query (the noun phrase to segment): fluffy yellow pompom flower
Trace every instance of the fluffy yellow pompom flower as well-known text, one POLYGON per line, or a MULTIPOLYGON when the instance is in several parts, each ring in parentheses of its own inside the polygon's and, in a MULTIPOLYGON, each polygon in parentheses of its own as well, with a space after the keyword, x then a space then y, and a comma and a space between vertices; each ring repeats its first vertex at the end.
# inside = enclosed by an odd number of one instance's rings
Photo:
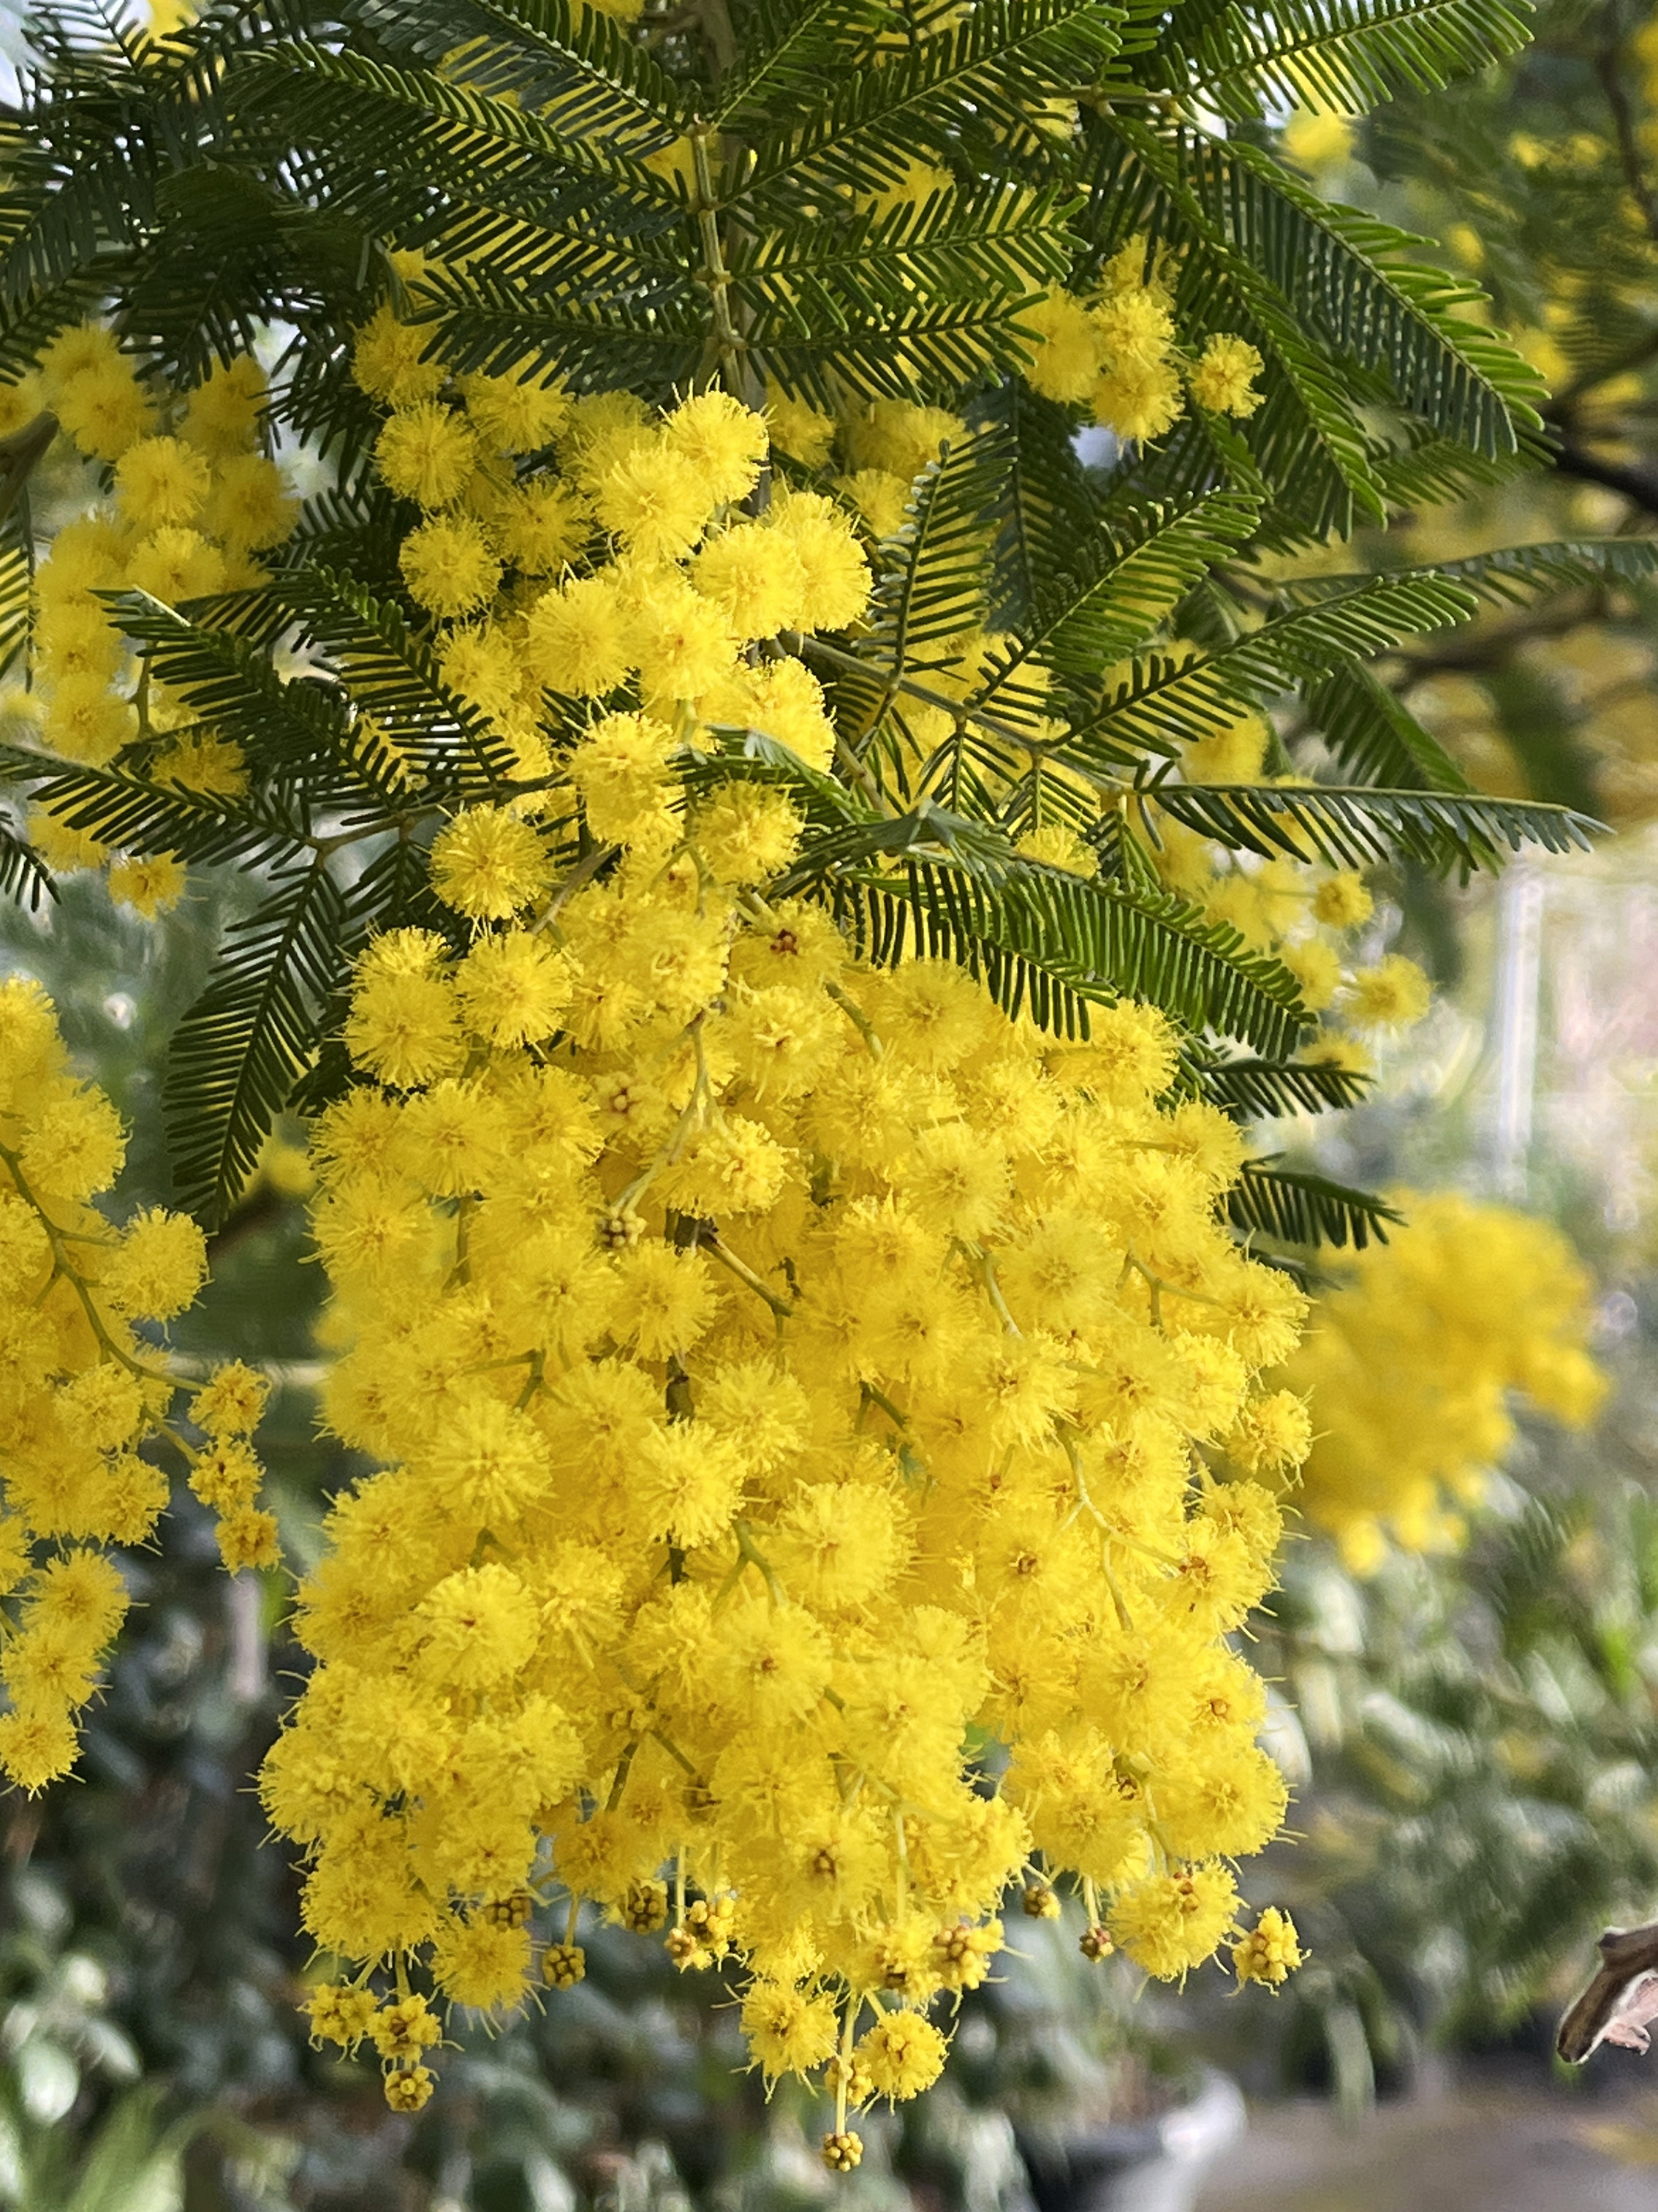
POLYGON ((399 407, 413 407, 434 397, 443 386, 446 373, 440 361, 422 359, 431 334, 428 329, 401 324, 387 304, 382 306, 356 335, 352 356, 352 374, 358 386, 371 396, 399 407))
POLYGON ((795 853, 804 826, 803 817, 785 793, 752 783, 735 782, 725 786, 698 811, 692 833, 697 848, 718 880, 733 884, 758 884, 780 872, 795 853))
POLYGON ((404 538, 399 554, 399 565, 412 597, 422 606, 440 616, 459 616, 474 612, 491 600, 501 580, 501 564, 479 524, 465 514, 434 515, 404 538))
POLYGON ((1132 1960, 1156 1979, 1177 1979, 1211 1956, 1236 1917, 1239 1898, 1231 1873, 1217 1865, 1197 1865, 1181 1873, 1152 1875, 1120 1893, 1111 1910, 1108 1921, 1112 1937, 1132 1960))
POLYGON ((837 431, 835 419, 784 393, 776 386, 768 389, 767 419, 774 444, 810 470, 821 467, 829 457, 837 431))
POLYGON ((196 520, 206 501, 211 483, 210 468, 201 454, 179 439, 163 436, 144 439, 128 447, 116 465, 113 477, 126 519, 145 531, 166 524, 188 524, 196 520))
POLYGON ((1416 963, 1400 955, 1389 955, 1374 968, 1359 971, 1353 979, 1349 1004, 1350 1017, 1357 1025, 1395 1030, 1409 1027, 1424 1018, 1430 1004, 1431 988, 1428 978, 1416 963))
POLYGON ((223 555, 207 538, 191 528, 169 525, 157 529, 143 538, 129 558, 127 580, 135 588, 145 591, 172 606, 222 589, 226 574, 223 555))
POLYGON ((569 962, 544 939, 518 929, 480 937, 457 972, 455 988, 464 1018, 474 1032, 493 1044, 506 1047, 522 1046, 551 1036, 569 1003, 573 982, 569 962))
POLYGON ((694 462, 663 442, 653 441, 629 451, 610 465, 594 488, 598 521, 631 552, 646 562, 673 561, 688 554, 701 533, 717 501, 694 462))
POLYGON ((657 841, 659 830, 672 823, 668 807, 667 765, 677 746, 672 732, 666 725, 645 715, 629 714, 607 716, 594 726, 568 758, 568 773, 581 797, 593 835, 627 844, 657 841))
POLYGON ((173 855, 161 854, 122 860, 111 866, 108 881, 111 897, 132 907, 144 920, 152 921, 177 904, 187 886, 187 872, 173 855))
POLYGON ((860 617, 867 603, 872 582, 866 557, 845 516, 829 501, 811 494, 797 494, 774 509, 772 526, 785 540, 804 570, 805 586, 787 626, 810 630, 843 629, 860 617))
POLYGON ((531 824, 502 808, 475 807, 465 810, 440 833, 432 848, 431 876, 434 890, 445 903, 474 921, 506 920, 522 909, 545 884, 549 865, 542 840, 531 824))
POLYGON ((505 492, 491 508, 488 520, 489 530, 509 563, 525 576, 540 577, 554 572, 577 555, 592 530, 590 509, 573 488, 561 483, 533 483, 505 492))
POLYGON ((1163 363, 1146 364, 1127 359, 1114 366, 1096 381, 1090 397, 1096 420, 1123 439, 1139 442, 1154 441, 1166 434, 1184 411, 1179 378, 1174 370, 1163 363))
POLYGON ((1374 900, 1357 874, 1343 871, 1330 877, 1319 885, 1311 903, 1315 920, 1327 927, 1344 931, 1361 927, 1371 915, 1374 900))
POLYGON ((719 605, 735 635, 745 641, 768 637, 797 620, 810 585, 802 558, 784 533, 751 523, 723 532, 706 544, 691 572, 696 590, 719 605))
POLYGON ((523 376, 472 374, 459 380, 467 416, 478 437, 495 452, 524 453, 544 447, 554 438, 570 413, 570 396, 559 382, 543 383, 523 376))
POLYGON ((870 2079, 875 2094, 896 2101, 910 2099, 931 2087, 942 2073, 948 2046, 941 2031, 921 2014, 898 2010, 885 2016, 859 2040, 853 2055, 870 2079))
POLYGON ((118 1246, 105 1261, 100 1273, 100 1289, 118 1311, 162 1319, 172 1318, 193 1302, 206 1273, 205 1240, 199 1226, 187 1217, 151 1209, 140 1213, 125 1231, 118 1246))
POLYGON ((267 401, 267 384, 264 372, 252 356, 243 353, 227 364, 219 364, 188 394, 182 434, 188 442, 216 462, 252 452, 256 445, 260 421, 267 401))
POLYGON ((1187 378, 1188 388, 1198 404, 1211 412, 1245 418, 1255 413, 1265 396, 1254 387, 1254 380, 1260 374, 1265 363, 1257 348, 1235 335, 1216 334, 1208 338, 1199 360, 1187 378))
POLYGON ((64 429, 89 459, 108 462, 118 461, 131 447, 149 434, 155 424, 155 405, 125 357, 118 356, 58 382, 52 403, 64 429))
POLYGON ((755 488, 768 452, 765 420, 726 392, 712 389, 683 403, 665 418, 661 436, 666 450, 690 463, 712 506, 744 500, 755 488))
POLYGON ((258 551, 286 542, 297 526, 299 508, 278 466, 258 453, 234 454, 219 462, 207 508, 207 526, 229 548, 243 551, 258 551))
POLYGON ((1077 404, 1085 400, 1100 371, 1101 333, 1083 302, 1061 290, 1050 294, 1023 313, 1022 321, 1038 340, 1024 374, 1035 388, 1043 395, 1062 404, 1077 404))
POLYGON ((720 608, 701 596, 671 571, 665 580, 651 579, 638 585, 629 611, 632 648, 638 665, 641 693, 647 704, 697 698, 727 678, 736 660, 737 641, 720 608))
POLYGON ((798 1989, 756 1982, 748 1991, 742 2008, 742 2024, 754 2057, 770 2080, 786 2074, 808 2075, 834 2056, 838 2025, 833 2002, 825 1992, 811 1995, 798 1989))
POLYGON ((381 477, 391 489, 430 510, 450 507, 460 498, 478 461, 476 435, 464 416, 428 401, 393 414, 380 431, 374 451, 381 477))
POLYGON ((530 665, 537 679, 549 689, 574 696, 599 697, 620 686, 637 664, 631 648, 629 623, 611 578, 604 574, 573 579, 541 596, 529 610, 525 643, 530 665))

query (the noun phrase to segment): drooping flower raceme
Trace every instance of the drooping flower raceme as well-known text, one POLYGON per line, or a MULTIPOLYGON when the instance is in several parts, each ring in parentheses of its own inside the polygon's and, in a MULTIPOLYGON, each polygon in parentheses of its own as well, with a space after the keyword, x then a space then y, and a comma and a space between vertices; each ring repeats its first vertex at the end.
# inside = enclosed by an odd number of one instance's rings
POLYGON ((9 1708, 0 1715, 0 1773, 30 1792, 69 1772, 78 1753, 76 1717, 97 1690, 100 1657, 128 1610, 125 1583, 106 1547, 141 1544, 151 1535, 170 1491, 155 1447, 184 1456, 197 1494, 216 1512, 223 1559, 233 1569, 276 1562, 276 1522, 256 1504, 260 1470, 246 1440, 264 1403, 264 1381, 238 1364, 215 1371, 188 1406, 197 1443, 168 1419, 181 1386, 165 1354, 142 1333, 190 1305, 205 1273, 204 1239, 191 1219, 156 1208, 140 1212, 118 1232, 90 1202, 116 1181, 125 1136, 111 1101, 70 1071, 49 1001, 35 984, 18 977, 0 984, 0 1674, 9 1708))
MULTIPOLYGON (((1005 1012, 958 967, 921 958, 885 973, 859 963, 821 911, 756 890, 799 828, 775 788, 729 781, 675 811, 668 732, 630 715, 599 720, 568 767, 598 831, 626 846, 616 873, 550 907, 520 872, 517 918, 483 921, 463 957, 420 931, 380 938, 361 963, 346 1035, 361 1079, 319 1123, 316 1230, 344 1350, 324 1393, 334 1433, 385 1464, 337 1502, 298 1621, 319 1665, 264 1773, 272 1818, 307 1852, 306 1925, 347 1970, 315 2015, 319 2033, 351 2044, 382 2018, 356 2002, 380 1960, 400 1957, 448 2002, 490 2011, 579 1978, 584 1911, 661 1936, 682 1966, 740 1960, 744 2030, 767 2073, 821 2075, 845 2101, 925 2088, 944 2056, 933 2001, 981 1981, 1003 1938, 998 1908, 1022 1879, 1040 1911, 1062 1871, 1087 1890, 1090 1923, 1155 1974, 1180 1976, 1237 1931, 1230 1857, 1258 1849, 1281 1822, 1284 1784, 1254 1741, 1265 1691, 1225 1640, 1266 1587, 1280 1518, 1266 1487, 1210 1477, 1199 1451, 1248 1428, 1259 1374, 1294 1346, 1304 1302, 1285 1277, 1245 1257, 1216 1215, 1239 1153, 1232 1128, 1206 1107, 1159 1108, 1175 1065, 1163 1018, 1132 1004, 1096 1010, 1089 1042, 1066 1043, 1005 1012), (997 1784, 968 1754, 988 1735, 1010 1750, 997 1784)), ((501 878, 492 832, 474 811, 440 837, 434 876, 463 905, 501 878)), ((389 2060, 393 2101, 419 2102, 431 2076, 413 2054, 389 2060)))

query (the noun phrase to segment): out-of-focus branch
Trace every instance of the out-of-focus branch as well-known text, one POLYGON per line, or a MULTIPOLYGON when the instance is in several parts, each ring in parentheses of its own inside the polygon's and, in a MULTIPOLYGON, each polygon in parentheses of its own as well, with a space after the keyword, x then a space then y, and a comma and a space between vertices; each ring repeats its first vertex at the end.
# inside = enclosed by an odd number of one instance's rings
POLYGON ((1606 19, 1606 33, 1596 52, 1595 70, 1610 108, 1625 184, 1649 234, 1658 243, 1658 199, 1646 173, 1634 112, 1628 91, 1630 75, 1625 56, 1620 10, 1615 4, 1608 9, 1606 19))
POLYGON ((1647 513, 1658 517, 1658 470, 1606 460, 1569 441, 1561 441, 1553 457, 1557 472, 1576 479, 1601 485, 1626 497, 1647 513))

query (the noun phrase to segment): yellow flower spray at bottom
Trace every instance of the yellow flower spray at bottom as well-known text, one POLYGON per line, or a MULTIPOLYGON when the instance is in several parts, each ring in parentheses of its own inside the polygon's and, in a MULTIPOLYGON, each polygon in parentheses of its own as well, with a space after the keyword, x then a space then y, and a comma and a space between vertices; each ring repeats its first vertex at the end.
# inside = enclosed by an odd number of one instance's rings
POLYGON ((190 1219, 151 1208, 118 1231, 89 1202, 116 1181, 125 1136, 109 1099, 73 1076, 46 996, 30 981, 0 981, 0 1773, 33 1793, 71 1770, 78 1751, 77 1717, 98 1689, 100 1659, 128 1610, 125 1581, 106 1548, 148 1541, 168 1497, 167 1477, 149 1455, 159 1444, 185 1460, 193 1486, 218 1514, 221 1549, 229 1568, 275 1564, 275 1522, 256 1504, 260 1469, 247 1441, 264 1401, 265 1382, 240 1364, 219 1370, 193 1397, 189 1413, 206 1441, 197 1446, 168 1418, 181 1384, 165 1354, 139 1337, 139 1326, 167 1320, 191 1304, 204 1273, 203 1237, 190 1219))
MULTIPOLYGON (((1235 1932, 1233 1857, 1258 1850, 1281 1825, 1284 1783, 1256 1742, 1265 1690, 1226 1640, 1269 1584, 1278 1510, 1255 1482, 1217 1483, 1200 1459, 1263 1404, 1254 1379, 1292 1350, 1305 1304, 1291 1283, 1238 1250, 1217 1209, 1239 1157, 1235 1132, 1207 1108, 1158 1106, 1175 1070, 1173 1035, 1152 1010, 1096 1007, 1088 1042, 1063 1042, 1005 1013, 964 970, 929 958, 874 970, 817 910, 743 890, 797 833, 777 793, 728 784, 663 832, 660 760, 624 764, 620 732, 577 750, 571 779, 625 848, 618 869, 541 918, 529 868, 502 893, 527 919, 480 923, 463 957, 417 931, 379 939, 361 962, 347 1036, 362 1080, 317 1126, 315 1237, 334 1291, 325 1414, 335 1435, 384 1463, 335 1502, 296 1623, 318 1663, 262 1778, 271 1817, 306 1852, 305 1925, 345 1970, 313 2021, 337 2042, 374 2033, 381 1965, 440 2007, 501 2013, 581 1978, 580 1921, 598 1914, 653 1936, 688 1970, 728 1961, 756 2063, 819 2080, 837 2106, 824 2158, 844 2171, 861 2154, 848 2107, 922 2091, 944 2064, 947 2028, 932 2012, 992 1970, 1009 1883, 1048 1895, 1062 1875, 1147 1972, 1180 1976, 1235 1932), (967 1751, 976 1735, 1011 1751, 993 1787, 967 1751)), ((505 863, 486 824, 464 816, 439 840, 434 878, 473 910, 505 863)), ((426 2085, 394 2056, 387 2094, 412 2106, 426 2085)))
POLYGON ((1606 1391, 1606 1378, 1588 1352, 1590 1279, 1558 1230, 1516 1211, 1448 1193, 1399 1195, 1407 1225, 1351 1261, 1340 1287, 1321 1298, 1285 1379, 1310 1399, 1314 1443, 1297 1502, 1339 1541, 1350 1568, 1367 1573, 1381 1564, 1389 1536, 1409 1550, 1442 1550, 1460 1544, 1465 1528, 1455 1507, 1476 1505, 1514 1437, 1511 1393, 1573 1427, 1591 1420, 1606 1391))

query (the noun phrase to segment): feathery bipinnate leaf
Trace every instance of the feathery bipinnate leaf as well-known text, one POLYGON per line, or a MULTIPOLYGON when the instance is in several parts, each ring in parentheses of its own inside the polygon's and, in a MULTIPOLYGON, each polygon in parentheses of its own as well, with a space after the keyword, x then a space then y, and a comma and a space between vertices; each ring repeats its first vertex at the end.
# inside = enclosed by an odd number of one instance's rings
POLYGON ((0 818, 0 897, 13 899, 26 905, 32 913, 39 910, 44 900, 57 898, 56 886, 50 871, 28 843, 13 827, 0 818))
POLYGON ((1339 1183, 1312 1171, 1284 1168, 1274 1159, 1246 1159, 1238 1181, 1227 1195, 1229 1218, 1239 1231, 1260 1233, 1282 1243, 1303 1246, 1325 1244, 1362 1250, 1373 1240, 1386 1243, 1388 1225, 1402 1226, 1406 1217, 1378 1196, 1339 1183))
POLYGON ((1199 34, 1187 47, 1181 38, 1181 18, 1175 16, 1169 77, 1184 60, 1198 90, 1230 119, 1254 120, 1264 104, 1357 114, 1406 92, 1434 92, 1519 50, 1529 39, 1529 7, 1506 0, 1274 0, 1271 8, 1230 3, 1200 13, 1199 34))
POLYGON ((115 764, 100 767, 75 764, 15 747, 0 747, 0 781, 25 787, 68 827, 115 848, 145 855, 171 854, 183 861, 215 865, 234 862, 249 870, 298 862, 307 851, 307 830, 304 818, 270 793, 244 794, 235 799, 193 792, 115 764))
POLYGON ((1269 1058, 1288 1053, 1311 1023, 1295 979, 1279 962, 1249 951, 1240 935, 1174 895, 1121 880, 1090 880, 1017 858, 998 832, 923 800, 911 813, 895 818, 856 822, 810 841, 777 888, 819 899, 852 928, 857 943, 878 962, 896 961, 908 944, 963 962, 1012 1010, 1024 1001, 1040 1023, 1086 1031, 1086 1003, 1136 997, 1158 1005, 1185 1029, 1236 1038, 1269 1058))
POLYGON ((1385 652, 1412 635, 1458 624, 1474 611, 1478 603, 1469 589, 1417 571, 1399 578, 1385 575, 1368 579, 1357 587, 1275 618, 1214 653, 1201 657, 1153 655, 1145 658, 1055 752, 1078 765, 1122 759, 1138 751, 1170 757, 1177 743, 1197 741, 1245 709, 1323 677, 1333 665, 1385 652))
POLYGON ((1193 1091, 1242 1121, 1343 1110, 1361 1102, 1370 1087, 1370 1078, 1330 1060, 1271 1060, 1250 1057, 1223 1059, 1193 1050, 1184 1054, 1185 1079, 1193 1091))
POLYGON ((802 120, 790 117, 757 143, 753 164, 736 200, 757 228, 817 210, 826 190, 868 192, 901 179, 914 158, 948 158, 969 118, 978 139, 1017 143, 1030 138, 1029 99, 1055 82, 1086 83, 1116 48, 1115 9, 1093 0, 984 0, 968 17, 938 31, 909 53, 858 70, 835 85, 802 120))
POLYGON ((1437 873, 1493 868, 1528 843, 1554 853, 1590 849, 1593 833, 1602 826, 1564 807, 1455 791, 1391 790, 1369 786, 1187 784, 1161 779, 1143 787, 1162 810, 1183 826, 1233 849, 1360 869, 1401 855, 1437 873))
POLYGON ((172 1040, 165 1092, 179 1197, 210 1224, 219 1222, 240 1194, 270 1127, 318 1048, 322 1011, 343 981, 347 963, 345 901, 324 859, 315 856, 275 874, 273 893, 254 915, 234 928, 203 991, 185 1013, 172 1040))
POLYGON ((1333 761, 1355 783, 1403 790, 1472 793, 1473 787, 1453 759, 1402 702, 1369 668, 1356 661, 1342 661, 1303 686, 1303 700, 1333 761))

